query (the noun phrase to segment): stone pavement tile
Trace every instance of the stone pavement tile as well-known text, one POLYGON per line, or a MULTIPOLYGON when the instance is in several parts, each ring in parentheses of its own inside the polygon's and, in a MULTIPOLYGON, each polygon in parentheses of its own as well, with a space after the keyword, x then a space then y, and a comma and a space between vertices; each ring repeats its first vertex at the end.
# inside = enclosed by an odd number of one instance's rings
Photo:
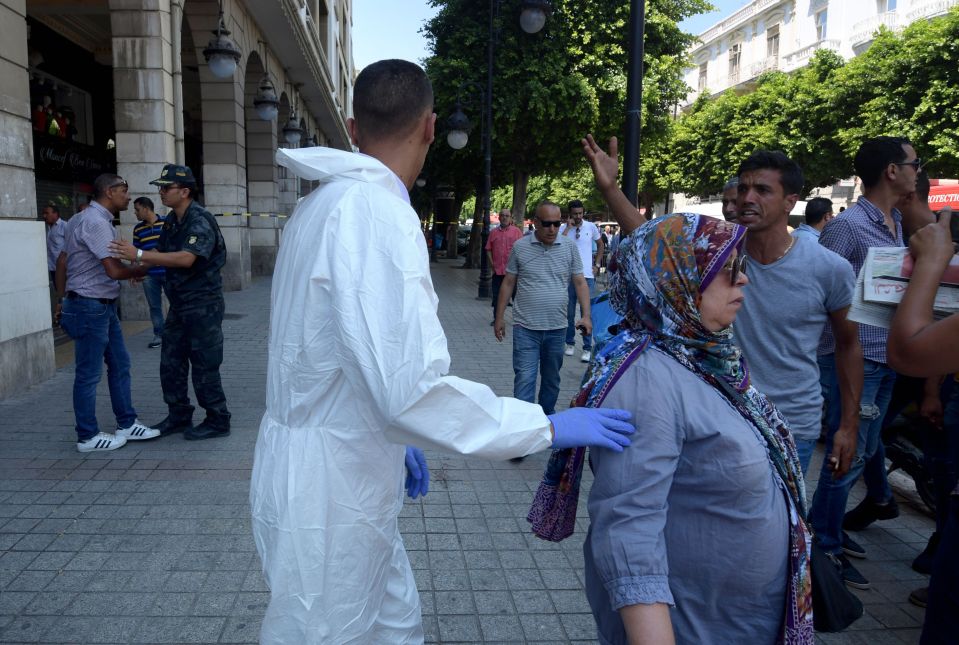
MULTIPOLYGON (((503 570, 495 569, 477 569, 469 571, 469 583, 473 590, 481 591, 508 590, 509 586, 503 570)), ((434 584, 435 580, 436 572, 434 572, 434 584)))
POLYGON ((518 617, 514 615, 479 615, 479 620, 483 638, 487 641, 514 641, 523 632, 518 617))
POLYGON ((46 534, 26 534, 12 546, 10 550, 17 551, 31 551, 40 552, 47 548, 56 538, 56 535, 46 534))
POLYGON ((39 642, 44 633, 59 623, 60 618, 53 616, 17 616, 0 631, 0 643, 32 643, 39 642))
POLYGON ((560 615, 560 620, 567 635, 570 639, 581 640, 591 640, 596 638, 596 626, 592 614, 588 612, 588 603, 586 613, 568 613, 557 606, 557 610, 560 615))
POLYGON ((33 600, 37 594, 33 591, 4 591, 0 596, 0 615, 6 615, 17 614, 33 600))
POLYGON ((462 642, 466 641, 471 642, 481 641, 482 637, 477 617, 472 615, 438 615, 437 618, 439 629, 439 635, 441 642, 462 642))
POLYGON ((438 615, 455 614, 468 614, 473 615, 477 613, 475 604, 471 592, 465 591, 438 591, 434 593, 435 613, 438 615))
POLYGON ((223 617, 145 617, 130 642, 135 643, 214 643, 218 641, 227 619, 223 617))
POLYGON ((238 597, 238 593, 223 592, 218 593, 199 593, 196 598, 196 602, 191 615, 198 616, 227 616, 231 615, 234 605, 238 597))
POLYGON ((192 615, 193 608, 196 601, 196 594, 192 593, 166 592, 161 592, 153 595, 151 601, 144 612, 145 615, 152 616, 187 616, 192 615))
POLYGON ((549 596, 541 591, 510 591, 517 612, 521 614, 546 614, 554 612, 555 609, 549 596))
POLYGON ((473 598, 479 615, 490 614, 512 614, 516 612, 511 595, 506 591, 473 591, 473 598))
POLYGON ((519 617, 525 635, 528 640, 544 640, 555 642, 560 642, 568 640, 559 618, 557 614, 521 614, 519 617))
POLYGON ((22 572, 15 578, 5 586, 5 591, 41 591, 57 575, 56 571, 44 570, 27 570, 22 572))
POLYGON ((62 591, 54 591, 52 592, 43 592, 36 594, 33 598, 23 609, 23 615, 60 615, 65 614, 65 610, 71 605, 77 596, 76 592, 62 591))
POLYGON ((100 616, 93 618, 78 616, 60 616, 56 621, 41 637, 41 641, 58 643, 72 642, 87 643, 127 643, 131 641, 141 619, 135 618, 100 616))
POLYGON ((259 633, 262 620, 260 617, 244 616, 240 617, 232 617, 228 619, 218 643, 225 643, 251 645, 259 642, 259 633))
POLYGON ((132 616, 143 615, 153 601, 153 593, 115 592, 98 592, 100 593, 78 594, 73 604, 64 611, 64 615, 81 616, 132 616))

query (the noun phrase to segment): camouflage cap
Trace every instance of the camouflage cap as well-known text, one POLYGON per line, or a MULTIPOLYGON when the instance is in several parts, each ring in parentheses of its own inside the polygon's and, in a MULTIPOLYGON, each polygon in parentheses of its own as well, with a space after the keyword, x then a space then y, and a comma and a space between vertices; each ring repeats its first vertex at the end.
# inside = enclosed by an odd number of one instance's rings
POLYGON ((175 184, 187 187, 196 187, 197 183, 192 171, 188 166, 172 164, 166 164, 163 169, 159 178, 150 182, 151 184, 159 186, 165 186, 175 184))

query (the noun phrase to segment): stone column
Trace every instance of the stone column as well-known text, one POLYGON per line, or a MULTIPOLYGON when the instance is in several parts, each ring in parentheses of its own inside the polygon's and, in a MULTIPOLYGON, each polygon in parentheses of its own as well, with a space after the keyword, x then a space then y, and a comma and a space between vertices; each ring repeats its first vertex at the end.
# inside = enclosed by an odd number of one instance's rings
MULTIPOLYGON (((177 55, 171 44, 171 27, 170 0, 109 0, 112 34, 116 137, 118 173, 129 182, 131 198, 147 195, 156 201, 157 189, 148 182, 158 177, 164 163, 176 161, 174 111, 182 109, 182 105, 174 105, 172 56, 177 55)), ((149 310, 142 289, 125 283, 121 293, 121 309, 123 318, 129 320, 149 320, 149 310)), ((129 209, 121 214, 122 234, 129 239, 136 221, 131 203, 129 209)))
POLYGON ((0 176, 4 177, 0 191, 0 333, 0 400, 17 391, 51 377, 55 371, 54 349, 46 257, 45 226, 37 217, 29 86, 27 67, 27 34, 24 0, 0 0, 0 97, 0 176))

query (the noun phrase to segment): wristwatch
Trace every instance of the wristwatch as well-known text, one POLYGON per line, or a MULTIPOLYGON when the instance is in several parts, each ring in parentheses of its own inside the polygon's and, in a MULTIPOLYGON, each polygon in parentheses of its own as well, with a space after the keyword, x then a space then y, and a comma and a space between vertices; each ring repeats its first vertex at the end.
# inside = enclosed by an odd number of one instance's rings
POLYGON ((143 250, 138 248, 136 254, 135 263, 136 265, 140 265, 142 260, 143 250))

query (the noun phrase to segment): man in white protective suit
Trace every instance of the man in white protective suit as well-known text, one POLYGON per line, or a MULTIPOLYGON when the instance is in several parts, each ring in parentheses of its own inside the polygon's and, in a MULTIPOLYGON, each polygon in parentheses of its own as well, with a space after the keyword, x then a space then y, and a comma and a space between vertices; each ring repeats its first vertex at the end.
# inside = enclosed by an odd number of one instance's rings
POLYGON ((545 449, 588 445, 621 451, 633 429, 624 410, 576 408, 547 417, 538 405, 497 397, 484 385, 447 375, 450 359, 430 275, 427 248, 408 195, 434 137, 433 92, 424 71, 413 63, 390 59, 367 66, 356 80, 349 133, 360 154, 319 147, 277 151, 277 161, 301 178, 319 181, 321 186, 301 201, 284 231, 273 279, 266 410, 260 428, 251 483, 252 528, 272 597, 261 628, 261 642, 295 644, 403 644, 424 642, 417 589, 398 528, 405 464, 407 492, 412 498, 428 490, 428 473, 422 453, 411 445, 501 461, 545 449))

